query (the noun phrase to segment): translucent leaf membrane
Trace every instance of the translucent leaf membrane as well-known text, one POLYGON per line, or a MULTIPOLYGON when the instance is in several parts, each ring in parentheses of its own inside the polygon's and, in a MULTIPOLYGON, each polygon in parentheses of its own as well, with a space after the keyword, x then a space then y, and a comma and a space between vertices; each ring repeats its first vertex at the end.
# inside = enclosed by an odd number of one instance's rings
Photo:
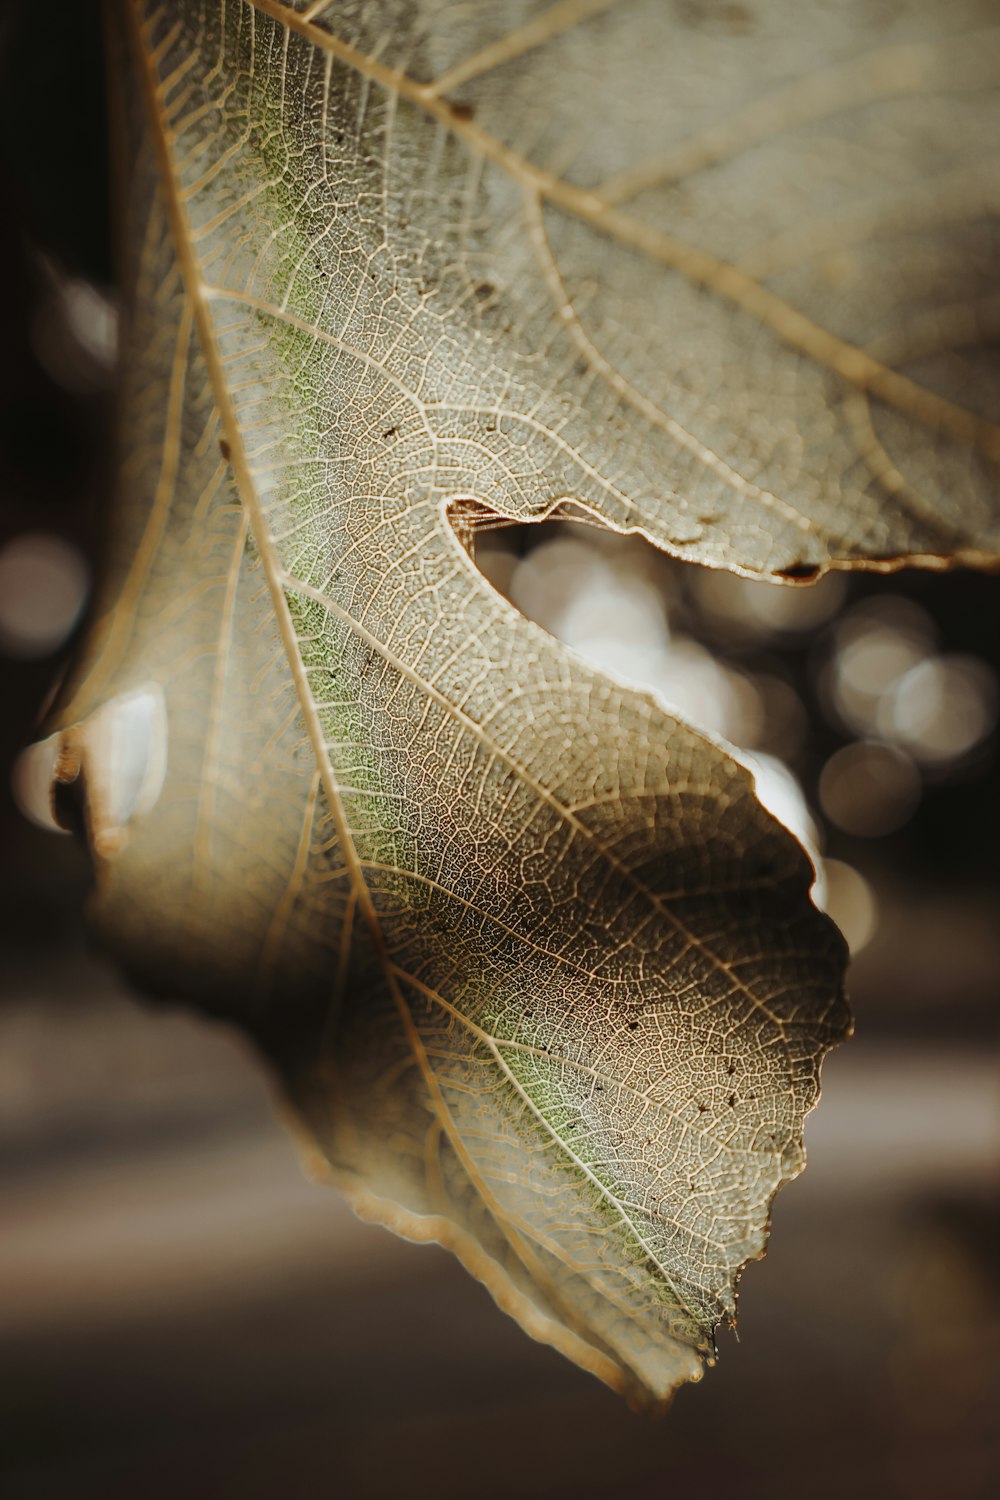
MULTIPOLYGON (((385 4, 121 3, 115 10, 124 214, 122 448, 113 522, 92 624, 51 726, 61 735, 138 691, 162 693, 167 765, 155 802, 131 801, 123 838, 95 846, 97 926, 148 986, 197 1000, 249 1028, 272 1059, 323 1169, 368 1213, 413 1237, 448 1243, 524 1326, 638 1401, 660 1402, 712 1357, 714 1325, 733 1313, 739 1268, 763 1250, 773 1192, 802 1168, 802 1118, 817 1100, 819 1059, 847 1031, 841 938, 808 900, 813 871, 797 843, 757 802, 748 771, 656 698, 593 666, 522 615, 474 566, 457 515, 541 523, 565 507, 671 552, 746 574, 812 578, 830 566, 986 558, 996 546, 993 374, 969 334, 988 325, 995 238, 979 147, 997 106, 990 7, 774 5, 739 29, 697 7, 385 4)), ((627 604, 666 640, 643 586, 627 604)))

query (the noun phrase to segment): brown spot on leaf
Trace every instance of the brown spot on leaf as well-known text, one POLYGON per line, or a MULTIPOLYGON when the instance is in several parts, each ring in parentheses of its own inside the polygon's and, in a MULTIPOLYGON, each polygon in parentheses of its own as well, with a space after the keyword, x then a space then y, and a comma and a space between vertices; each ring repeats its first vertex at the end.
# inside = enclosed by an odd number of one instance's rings
POLYGON ((818 565, 798 563, 777 571, 777 576, 790 581, 812 581, 819 577, 821 571, 818 565))

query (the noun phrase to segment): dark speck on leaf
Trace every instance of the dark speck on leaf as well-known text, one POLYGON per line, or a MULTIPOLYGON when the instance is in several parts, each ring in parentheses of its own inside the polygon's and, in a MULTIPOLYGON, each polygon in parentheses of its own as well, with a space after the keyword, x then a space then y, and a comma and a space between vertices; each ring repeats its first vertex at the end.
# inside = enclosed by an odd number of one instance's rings
POLYGON ((231 455, 231 449, 228 441, 224 439, 219 439, 219 445, 220 451, 223 457, 227 462, 230 461, 231 455))
POLYGON ((458 121, 471 121, 474 117, 475 111, 473 106, 467 102, 455 101, 450 104, 450 111, 453 118, 458 121))

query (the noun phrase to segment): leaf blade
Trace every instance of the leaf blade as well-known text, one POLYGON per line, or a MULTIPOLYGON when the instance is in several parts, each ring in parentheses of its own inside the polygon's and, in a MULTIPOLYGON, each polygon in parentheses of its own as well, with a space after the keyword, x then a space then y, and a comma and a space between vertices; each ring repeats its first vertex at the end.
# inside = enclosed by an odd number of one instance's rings
MULTIPOLYGON (((322 17, 263 0, 227 15, 184 9, 176 26, 153 13, 137 37, 187 291, 173 301, 173 355, 135 353, 135 368, 172 369, 178 473, 206 465, 205 371, 237 485, 203 504, 226 533, 225 589, 214 583, 213 640, 190 639, 214 663, 207 712, 172 698, 171 736, 186 714, 202 760, 193 838, 202 867, 225 830, 219 903, 247 956, 212 970, 229 1006, 262 1038, 338 1174, 377 1214, 395 1196, 399 1228, 448 1238, 527 1324, 623 1388, 659 1399, 698 1370, 742 1262, 761 1252, 772 1193, 801 1167, 801 1120, 816 1099, 819 1056, 845 1032, 839 940, 806 905, 809 868, 753 801, 746 774, 649 700, 585 669, 489 591, 462 550, 448 516, 467 500, 497 514, 537 520, 569 500, 620 530, 640 530, 668 549, 751 572, 895 561, 915 555, 987 560, 995 548, 977 487, 989 466, 969 458, 966 517, 941 505, 959 444, 989 431, 977 411, 957 427, 933 379, 921 396, 912 376, 828 329, 826 371, 795 371, 794 400, 781 392, 790 367, 768 328, 796 306, 708 247, 692 250, 659 226, 662 201, 617 219, 572 174, 540 165, 479 122, 495 102, 491 72, 464 78, 473 98, 457 109, 410 76, 345 40, 316 49, 322 17), (664 358, 660 380, 633 326, 641 304, 655 329, 702 314, 706 348, 721 338, 718 305, 726 304, 735 390, 753 313, 766 377, 748 429, 712 446, 696 428, 705 387, 664 358), (219 761, 231 742, 242 777, 273 776, 277 735, 285 777, 280 854, 234 834, 240 812, 219 761), (272 939, 262 938, 234 890, 267 855, 272 939), (235 670, 246 628, 264 632, 272 696, 254 699, 250 661, 235 670), (914 416, 925 419, 926 498, 898 464, 914 416), (245 988, 261 953, 280 949, 293 912, 298 936, 259 986, 261 1011, 248 1017, 245 988), (811 469, 769 414, 798 402, 816 458, 811 469), (645 257, 608 260, 609 228, 632 240, 645 257), (888 399, 859 413, 850 405, 863 385, 888 399), (837 359, 855 393, 829 395, 837 359), (835 530, 825 475, 851 526, 835 530), (236 671, 243 710, 223 703, 236 671)), ((121 661, 82 687, 68 718, 138 674, 178 674, 143 613, 177 623, 169 580, 195 572, 195 548, 170 561, 188 499, 164 479, 160 527, 111 627, 121 661)), ((108 924, 134 924, 124 887, 153 889, 166 835, 149 821, 104 876, 108 924)), ((177 902, 177 932, 186 933, 200 885, 192 878, 177 902)), ((808 352, 818 323, 804 312, 785 340, 808 352)), ((433 52, 446 33, 430 28, 391 45, 433 52)), ((577 44, 570 28, 529 56, 577 44)), ((156 275, 139 295, 158 315, 156 275)))

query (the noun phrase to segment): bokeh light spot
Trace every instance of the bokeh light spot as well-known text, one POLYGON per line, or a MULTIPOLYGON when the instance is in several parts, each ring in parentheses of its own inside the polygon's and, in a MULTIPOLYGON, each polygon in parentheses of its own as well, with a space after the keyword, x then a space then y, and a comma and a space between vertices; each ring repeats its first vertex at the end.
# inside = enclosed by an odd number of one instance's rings
POLYGON ((918 806, 922 790, 920 774, 910 757, 898 748, 873 741, 862 741, 845 746, 830 757, 823 768, 819 783, 819 796, 822 809, 830 821, 847 833, 864 837, 878 837, 895 831, 907 822, 918 806))
POLYGON ((823 907, 840 929, 852 955, 856 955, 872 940, 878 925, 878 907, 875 894, 870 884, 854 866, 840 860, 826 859, 823 863, 823 907))
POLYGON ((47 656, 62 644, 78 619, 86 598, 89 578, 87 566, 80 552, 72 543, 57 537, 39 533, 23 533, 8 543, 0 553, 0 651, 10 657, 29 659, 47 656))

